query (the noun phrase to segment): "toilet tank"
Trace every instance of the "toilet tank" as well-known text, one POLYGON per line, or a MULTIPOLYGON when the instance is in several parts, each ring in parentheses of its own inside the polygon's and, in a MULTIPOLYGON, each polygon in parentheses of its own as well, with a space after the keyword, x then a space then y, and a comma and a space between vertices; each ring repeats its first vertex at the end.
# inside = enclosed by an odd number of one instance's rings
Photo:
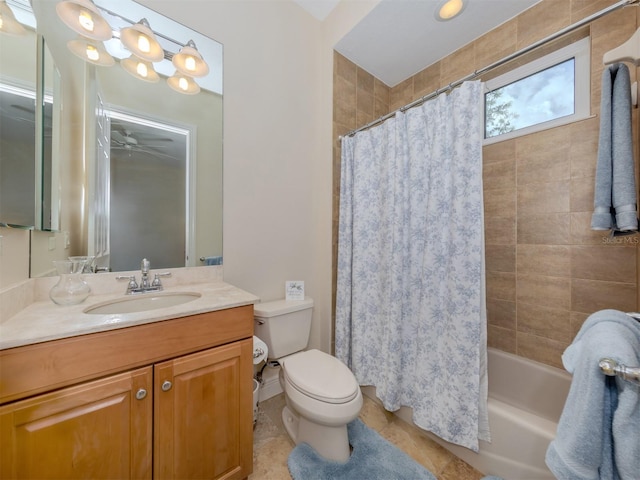
POLYGON ((255 326, 254 334, 265 342, 268 348, 268 358, 273 359, 278 359, 296 352, 304 350, 307 346, 310 332, 313 306, 313 299, 306 296, 304 300, 280 300, 255 304, 254 309, 255 326))

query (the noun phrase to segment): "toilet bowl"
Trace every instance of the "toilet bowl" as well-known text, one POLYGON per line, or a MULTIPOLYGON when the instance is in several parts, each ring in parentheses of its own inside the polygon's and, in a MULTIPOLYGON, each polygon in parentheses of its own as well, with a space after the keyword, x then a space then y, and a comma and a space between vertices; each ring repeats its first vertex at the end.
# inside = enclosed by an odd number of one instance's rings
POLYGON ((326 459, 338 462, 344 462, 348 460, 350 452, 346 425, 357 417, 361 409, 363 402, 361 391, 357 382, 351 371, 344 364, 334 357, 318 350, 308 350, 280 359, 281 368, 279 377, 282 388, 285 393, 286 405, 282 413, 282 418, 288 434, 296 444, 306 442, 326 459))
POLYGON ((295 443, 307 443, 326 459, 337 462, 344 462, 349 459, 350 453, 347 430, 347 424, 357 418, 363 403, 360 387, 355 377, 345 364, 333 356, 315 349, 306 350, 311 324, 313 300, 305 297, 305 300, 293 301, 282 300, 256 304, 254 308, 255 321, 255 334, 267 344, 271 360, 277 361, 280 365, 279 381, 285 395, 286 405, 283 410, 282 416, 286 431, 295 443))

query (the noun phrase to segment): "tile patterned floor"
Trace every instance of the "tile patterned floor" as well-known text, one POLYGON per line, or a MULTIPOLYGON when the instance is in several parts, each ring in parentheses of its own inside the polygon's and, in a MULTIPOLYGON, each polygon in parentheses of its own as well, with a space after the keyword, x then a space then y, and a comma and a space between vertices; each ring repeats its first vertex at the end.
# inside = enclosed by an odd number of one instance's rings
MULTIPOLYGON (((383 437, 404 451, 436 476, 438 480, 481 480, 482 474, 421 433, 418 429, 386 411, 374 401, 365 396, 360 418, 366 425, 375 430, 383 437)), ((254 470, 249 480, 291 480, 286 464, 288 456, 294 446, 284 429, 281 417, 281 412, 285 402, 283 393, 260 403, 258 421, 254 434, 254 470)))

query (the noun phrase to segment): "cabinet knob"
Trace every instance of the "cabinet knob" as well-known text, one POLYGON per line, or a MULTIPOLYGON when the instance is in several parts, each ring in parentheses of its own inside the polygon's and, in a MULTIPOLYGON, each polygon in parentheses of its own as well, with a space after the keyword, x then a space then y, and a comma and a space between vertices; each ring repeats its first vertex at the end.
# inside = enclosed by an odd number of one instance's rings
POLYGON ((172 387, 172 382, 166 380, 162 383, 161 387, 162 391, 169 391, 172 387))
POLYGON ((147 393, 146 389, 142 388, 140 388, 136 393, 136 399, 140 400, 144 399, 147 395, 147 393))

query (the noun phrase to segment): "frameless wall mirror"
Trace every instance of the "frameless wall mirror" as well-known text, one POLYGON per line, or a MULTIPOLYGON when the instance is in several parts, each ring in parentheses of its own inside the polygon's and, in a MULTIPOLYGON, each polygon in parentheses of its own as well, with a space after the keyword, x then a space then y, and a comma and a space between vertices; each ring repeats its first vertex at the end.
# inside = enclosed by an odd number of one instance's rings
POLYGON ((39 63, 40 71, 36 99, 36 151, 40 155, 36 157, 36 229, 55 232, 60 230, 60 138, 62 94, 60 88, 60 74, 54 62, 53 58, 44 38, 39 38, 39 63))
MULTIPOLYGON (((131 0, 74 0, 70 1, 32 0, 31 5, 38 23, 38 32, 45 40, 56 68, 50 75, 53 98, 49 114, 46 105, 41 118, 46 126, 48 116, 52 118, 51 141, 43 127, 41 140, 45 151, 51 149, 51 176, 46 161, 40 165, 46 187, 41 191, 52 199, 50 212, 42 211, 44 230, 31 231, 31 276, 50 275, 53 259, 84 255, 94 256, 93 269, 117 271, 138 269, 142 255, 150 259, 152 268, 195 266, 222 262, 222 45, 131 0), (171 251, 160 248, 163 244, 171 247, 171 251), (80 19, 79 26, 69 24, 80 19), (156 40, 161 53, 154 47, 156 40)), ((48 63, 45 56, 45 78, 48 63)))
POLYGON ((41 192, 36 192, 36 187, 39 183, 36 151, 37 111, 37 75, 40 70, 37 66, 38 37, 36 31, 35 19, 27 5, 2 5, 3 25, 0 31, 0 117, 0 225, 7 225, 16 228, 34 228, 38 226, 36 208, 36 196, 41 196, 41 192), (8 21, 12 23, 6 32, 8 21))

